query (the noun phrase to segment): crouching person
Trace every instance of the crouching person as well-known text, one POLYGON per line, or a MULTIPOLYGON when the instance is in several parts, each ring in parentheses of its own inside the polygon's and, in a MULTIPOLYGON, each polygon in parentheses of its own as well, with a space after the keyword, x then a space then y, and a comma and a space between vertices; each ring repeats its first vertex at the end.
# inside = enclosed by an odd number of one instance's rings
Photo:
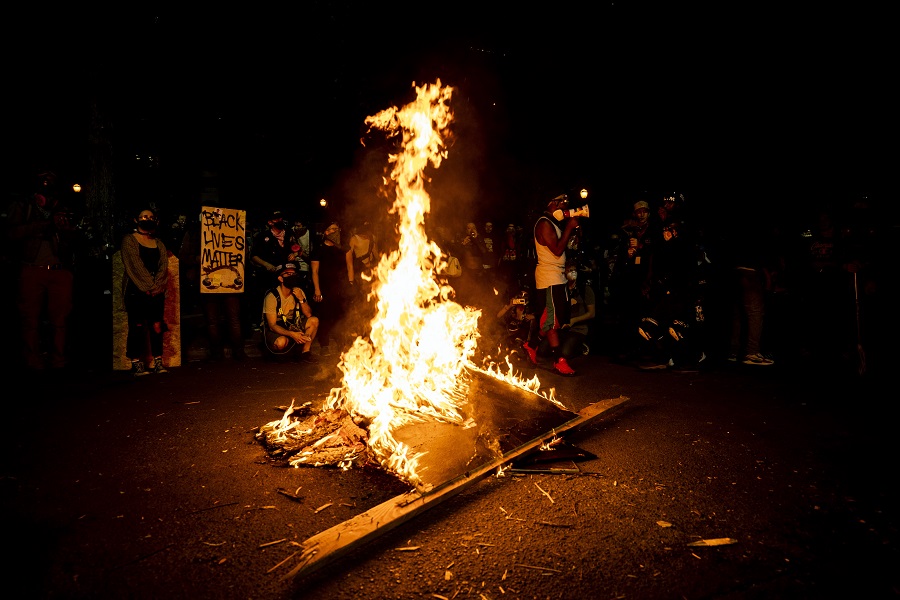
POLYGON ((264 354, 269 358, 284 358, 293 357, 294 360, 311 363, 316 361, 310 350, 319 326, 319 320, 313 314, 302 287, 298 266, 289 262, 277 267, 277 278, 279 285, 269 290, 264 297, 263 309, 264 354))

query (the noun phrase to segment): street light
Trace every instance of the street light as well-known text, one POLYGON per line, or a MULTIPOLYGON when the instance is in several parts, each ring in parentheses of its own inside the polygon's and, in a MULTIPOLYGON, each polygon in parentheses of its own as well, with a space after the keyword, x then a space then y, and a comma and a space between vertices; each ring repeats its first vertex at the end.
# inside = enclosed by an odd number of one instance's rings
POLYGON ((82 187, 80 184, 76 183, 74 185, 73 183, 72 189, 75 193, 79 193, 82 189, 82 187))
POLYGON ((580 190, 580 196, 582 199, 586 199, 588 195, 588 190, 585 188, 584 188, 580 190))
POLYGON ((328 203, 326 199, 325 198, 321 198, 319 202, 319 203, 321 207, 326 207, 328 203))

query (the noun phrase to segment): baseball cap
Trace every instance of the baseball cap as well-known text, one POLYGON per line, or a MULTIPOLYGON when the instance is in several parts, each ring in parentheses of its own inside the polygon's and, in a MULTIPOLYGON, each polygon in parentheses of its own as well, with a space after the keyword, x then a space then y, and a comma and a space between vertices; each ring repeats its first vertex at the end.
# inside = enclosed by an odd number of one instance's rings
POLYGON ((267 221, 275 221, 279 220, 283 218, 283 213, 279 210, 273 210, 269 215, 267 221))
POLYGON ((297 264, 292 262, 288 262, 281 265, 279 265, 277 269, 277 274, 278 276, 282 275, 285 271, 289 270, 293 270, 295 272, 299 271, 297 264))
POLYGON ((555 202, 567 202, 568 198, 567 194, 563 193, 549 200, 548 200, 546 204, 548 205, 555 202))
POLYGON ((641 200, 634 203, 633 208, 636 211, 641 208, 643 208, 649 210, 649 204, 645 201, 641 200))

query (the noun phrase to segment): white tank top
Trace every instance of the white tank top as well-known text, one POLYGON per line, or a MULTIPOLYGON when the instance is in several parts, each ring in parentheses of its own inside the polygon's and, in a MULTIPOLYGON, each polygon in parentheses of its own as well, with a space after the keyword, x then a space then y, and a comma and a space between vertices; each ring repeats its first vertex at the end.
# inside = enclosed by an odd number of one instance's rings
POLYGON ((541 216, 535 224, 533 233, 537 260, 537 265, 535 269, 535 285, 536 289, 545 289, 553 285, 564 284, 567 282, 565 275, 566 256, 565 251, 558 257, 545 246, 538 241, 536 234, 537 226, 542 219, 548 221, 553 227, 558 238, 561 237, 562 231, 554 222, 545 216, 541 216))

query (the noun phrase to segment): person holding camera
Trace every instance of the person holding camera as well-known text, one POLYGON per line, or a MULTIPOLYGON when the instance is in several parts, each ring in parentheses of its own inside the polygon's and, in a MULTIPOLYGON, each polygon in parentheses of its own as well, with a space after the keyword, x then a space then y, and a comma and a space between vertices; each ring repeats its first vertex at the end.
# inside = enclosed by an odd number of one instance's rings
POLYGON ((463 269, 462 276, 457 284, 459 297, 462 303, 472 305, 479 305, 487 299, 484 295, 488 275, 484 267, 488 252, 483 239, 474 222, 468 222, 464 234, 458 243, 462 253, 462 265, 463 269))
POLYGON ((7 232, 12 260, 19 265, 17 304, 19 316, 21 340, 21 355, 25 368, 30 371, 42 371, 48 366, 55 370, 68 367, 67 338, 67 325, 73 309, 74 269, 76 247, 80 239, 80 232, 75 225, 71 211, 61 202, 56 184, 58 176, 50 171, 38 173, 35 192, 9 206, 7 217, 7 232), (45 318, 50 326, 48 345, 49 365, 44 362, 41 323, 45 318))
POLYGON ((529 310, 529 295, 527 289, 522 288, 511 295, 506 303, 496 313, 495 327, 489 333, 498 346, 517 348, 527 340, 531 324, 534 316, 529 310))
POLYGON ((276 274, 279 284, 266 293, 263 304, 263 313, 264 347, 269 357, 288 356, 299 344, 301 352, 293 357, 300 362, 312 363, 317 362, 310 350, 319 326, 319 319, 313 315, 305 293, 302 288, 299 273, 299 265, 289 262, 276 267, 276 274))

